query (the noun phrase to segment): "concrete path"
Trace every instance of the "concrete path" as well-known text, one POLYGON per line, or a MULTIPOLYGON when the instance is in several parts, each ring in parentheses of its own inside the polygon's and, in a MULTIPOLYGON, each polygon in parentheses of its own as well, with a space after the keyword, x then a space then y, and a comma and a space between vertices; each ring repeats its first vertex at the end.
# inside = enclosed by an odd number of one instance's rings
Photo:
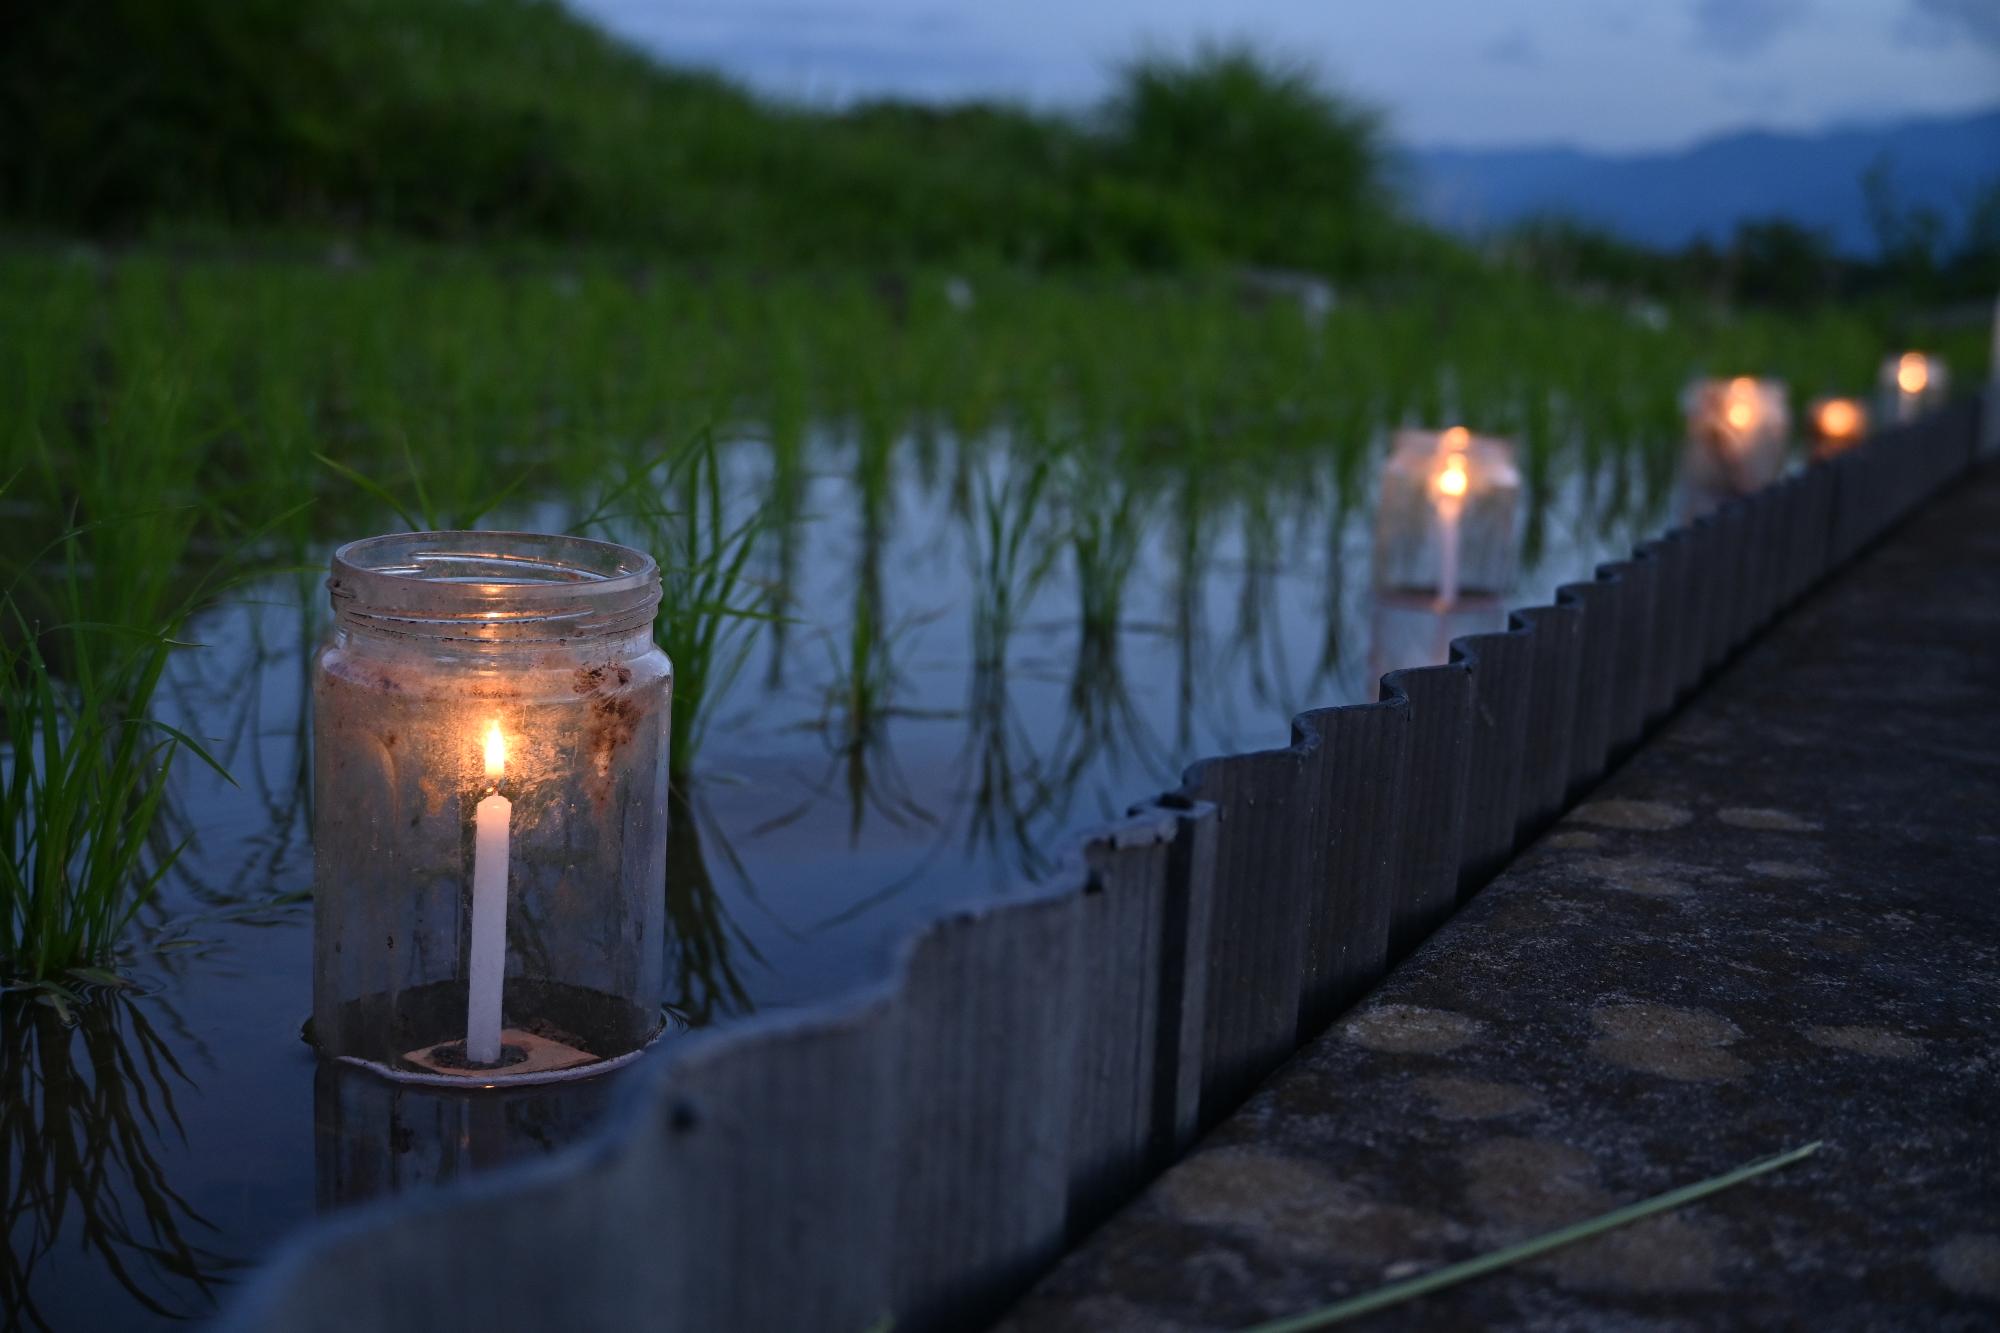
POLYGON ((1358 1322, 1365 1328, 1705 1329, 2000 1328, 2000 467, 1990 465, 1899 530, 1770 632, 1344 1019, 1306 1048, 1183 1161, 1067 1258, 1001 1325, 1011 1333, 1241 1329, 1496 1248, 1817 1139, 1817 1156, 1704 1202, 1358 1322))

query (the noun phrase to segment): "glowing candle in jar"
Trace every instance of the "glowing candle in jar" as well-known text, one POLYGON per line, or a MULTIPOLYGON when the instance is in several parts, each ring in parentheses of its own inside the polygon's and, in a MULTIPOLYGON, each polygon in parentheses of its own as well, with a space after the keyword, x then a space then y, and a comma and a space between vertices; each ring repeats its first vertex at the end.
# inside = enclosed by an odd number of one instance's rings
POLYGON ((1724 409, 1724 421, 1734 434, 1730 442, 1739 443, 1746 439, 1759 420, 1759 387, 1757 381, 1749 377, 1738 377, 1729 382, 1724 409))
POLYGON ((1928 386, 1930 377, 1927 357, 1920 353, 1910 352, 1899 357, 1896 372, 1897 387, 1903 394, 1913 396, 1922 394, 1928 386))
POLYGON ((1456 601, 1458 589, 1459 525, 1470 480, 1464 452, 1470 441, 1469 432, 1463 427, 1454 427, 1444 432, 1439 441, 1444 460, 1432 483, 1440 528, 1438 604, 1447 608, 1456 601))
POLYGON ((469 951, 466 1061, 476 1064, 497 1064, 501 1057, 502 991, 505 963, 506 927, 512 803, 497 788, 505 768, 506 742, 497 719, 489 724, 484 741, 485 776, 492 789, 476 806, 471 930, 469 951))
POLYGON ((1944 397, 1948 387, 1948 369, 1942 360, 1922 352, 1910 351, 1885 359, 1880 379, 1884 416, 1897 421, 1911 421, 1933 407, 1944 397))
POLYGON ((1830 457, 1851 447, 1861 439, 1867 424, 1867 412, 1862 404, 1852 398, 1830 397, 1817 400, 1812 407, 1810 418, 1816 441, 1813 454, 1820 458, 1830 457))

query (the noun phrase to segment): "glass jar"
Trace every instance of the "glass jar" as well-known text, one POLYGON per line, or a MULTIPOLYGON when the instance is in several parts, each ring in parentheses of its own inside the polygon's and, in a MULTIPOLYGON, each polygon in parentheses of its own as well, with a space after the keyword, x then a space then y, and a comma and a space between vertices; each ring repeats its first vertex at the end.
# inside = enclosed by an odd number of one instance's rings
POLYGON ((654 560, 628 547, 572 537, 492 532, 429 532, 369 538, 337 549, 328 583, 335 619, 314 671, 314 1039, 322 1053, 402 1078, 453 1085, 544 1081, 594 1072, 633 1055, 661 1031, 671 665, 651 637, 661 584, 654 560))
POLYGON ((1866 437, 1869 426, 1869 413, 1865 404, 1856 399, 1836 396, 1823 396, 1813 400, 1808 409, 1812 438, 1811 454, 1815 460, 1823 461, 1853 448, 1866 437))
POLYGON ((1686 387, 1682 402, 1687 429, 1687 444, 1682 467, 1683 488, 1695 499, 1689 503, 1690 517, 1726 497, 1747 495, 1777 480, 1785 468, 1790 432, 1788 389, 1782 380, 1743 377, 1697 380, 1686 387))
POLYGON ((1879 375, 1880 395, 1885 420, 1897 423, 1912 421, 1941 406, 1948 394, 1948 367, 1941 358, 1921 352, 1912 351, 1888 357, 1882 364, 1879 375))
POLYGON ((1431 594, 1439 606, 1450 607, 1462 596, 1498 595, 1510 589, 1518 572, 1516 527, 1520 482, 1510 443, 1501 439, 1473 435, 1462 426, 1441 431, 1398 429, 1382 473, 1375 532, 1375 585, 1380 592, 1431 594))

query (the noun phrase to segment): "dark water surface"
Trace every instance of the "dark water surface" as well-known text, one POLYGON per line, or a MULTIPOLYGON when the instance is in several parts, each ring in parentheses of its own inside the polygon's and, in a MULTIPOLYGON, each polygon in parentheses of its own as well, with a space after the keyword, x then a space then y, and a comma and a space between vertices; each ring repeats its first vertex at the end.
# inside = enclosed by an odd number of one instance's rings
MULTIPOLYGON (((793 520, 761 542, 758 577, 785 594, 787 624, 745 623, 747 656, 716 701, 689 791, 675 803, 669 855, 670 1003, 692 1024, 817 1000, 882 970, 899 932, 949 900, 1005 891, 1045 871, 1070 835, 1175 782, 1183 765, 1206 754, 1285 744, 1291 712, 1372 697, 1381 670, 1442 658, 1449 636, 1501 626, 1504 606, 1537 603, 1661 526, 1665 501, 1617 463, 1587 475, 1575 464, 1526 500, 1527 555, 1514 594, 1439 616, 1420 603, 1379 601, 1369 594, 1373 472, 1365 467, 1344 496, 1329 464, 1260 465, 1253 476, 1053 477, 1035 503, 999 455, 901 445, 887 484, 862 481, 852 449, 824 440, 813 452, 793 520), (1082 577, 1071 514, 1102 518, 1083 557, 1104 573, 1082 577), (994 531, 1023 534, 1012 565, 994 531), (1039 585, 1029 567, 1052 552, 1039 585)), ((615 1094, 616 1075, 567 1089, 478 1096, 393 1087, 362 1073, 320 1067, 298 1034, 311 1000, 307 674, 323 617, 321 575, 275 575, 197 622, 162 697, 161 716, 213 742, 236 787, 189 763, 177 769, 171 824, 190 841, 132 965, 141 993, 99 997, 69 1029, 49 1010, 8 1007, 4 1059, 10 1258, 0 1293, 9 1327, 136 1329, 207 1314, 276 1243, 321 1212, 574 1140, 615 1094)), ((771 461, 760 445, 728 452, 730 489, 748 503, 770 487, 771 461)), ((555 505, 506 514, 504 524, 561 529, 571 513, 555 505)))

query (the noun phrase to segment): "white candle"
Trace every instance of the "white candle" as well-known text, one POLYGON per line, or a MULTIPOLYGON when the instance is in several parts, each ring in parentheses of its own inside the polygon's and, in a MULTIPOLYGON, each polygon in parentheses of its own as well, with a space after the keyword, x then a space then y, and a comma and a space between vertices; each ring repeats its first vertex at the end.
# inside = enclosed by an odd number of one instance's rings
MULTIPOLYGON (((1464 499, 1469 487, 1469 478, 1463 453, 1455 449, 1449 452, 1434 482, 1439 523, 1439 552, 1438 603, 1441 608, 1448 608, 1455 604, 1459 580, 1459 528, 1464 499)), ((1446 447, 1456 443, 1462 445, 1466 438, 1462 427, 1446 433, 1446 447)))
MULTIPOLYGON (((502 994, 505 960, 511 804, 496 788, 476 806, 471 930, 469 947, 466 1058, 470 1063, 497 1064, 501 1054, 502 994)), ((505 741, 497 721, 490 724, 485 740, 485 769, 487 780, 497 784, 505 767, 505 741)))

